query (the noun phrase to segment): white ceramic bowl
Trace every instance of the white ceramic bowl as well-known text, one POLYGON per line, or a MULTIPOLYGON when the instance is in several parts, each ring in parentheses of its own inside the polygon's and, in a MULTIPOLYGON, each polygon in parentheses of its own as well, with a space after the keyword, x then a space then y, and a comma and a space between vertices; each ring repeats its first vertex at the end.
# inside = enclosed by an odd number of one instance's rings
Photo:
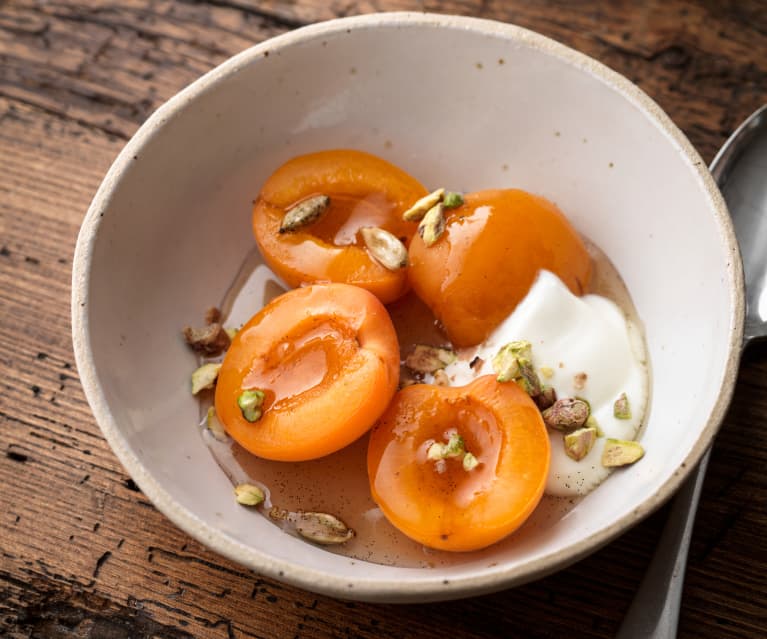
POLYGON ((211 548, 263 574, 309 589, 340 597, 381 601, 420 601, 454 598, 509 587, 554 571, 598 548, 658 507, 675 490, 712 440, 731 396, 741 343, 743 306, 741 263, 726 208, 701 158, 658 106, 626 79, 585 56, 541 36, 513 26, 469 18, 397 13, 352 18, 306 27, 255 46, 221 65, 171 99, 144 124, 113 164, 84 219, 75 255, 72 304, 75 354, 85 392, 105 437, 141 489, 171 521, 211 548), (179 329, 220 298, 253 243, 250 231, 251 202, 268 174, 290 156, 337 146, 357 148, 385 157, 429 185, 447 184, 466 191, 515 185, 557 201, 577 228, 603 248, 621 271, 645 324, 653 374, 650 416, 642 439, 648 454, 639 464, 615 474, 559 521, 450 568, 406 569, 350 560, 299 541, 234 502, 230 485, 193 428, 199 416, 187 384, 195 359, 179 338, 179 329))

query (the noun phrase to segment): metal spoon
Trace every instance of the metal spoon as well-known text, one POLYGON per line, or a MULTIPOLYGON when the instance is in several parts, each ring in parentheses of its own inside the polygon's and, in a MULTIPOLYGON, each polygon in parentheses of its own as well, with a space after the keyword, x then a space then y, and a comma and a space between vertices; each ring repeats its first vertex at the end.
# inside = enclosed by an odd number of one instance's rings
MULTIPOLYGON (((743 260, 746 289, 746 312, 743 349, 752 341, 767 336, 767 104, 750 116, 731 136, 713 160, 710 169, 724 196, 732 217, 743 260)), ((682 486, 674 500, 668 519, 651 562, 615 639, 672 639, 676 637, 685 570, 695 516, 710 455, 709 448, 697 468, 682 486)))

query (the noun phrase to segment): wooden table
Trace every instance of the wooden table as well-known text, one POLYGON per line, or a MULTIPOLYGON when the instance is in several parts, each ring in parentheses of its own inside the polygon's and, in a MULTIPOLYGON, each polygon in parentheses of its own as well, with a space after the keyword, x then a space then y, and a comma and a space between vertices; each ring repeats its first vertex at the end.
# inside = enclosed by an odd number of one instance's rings
MULTIPOLYGON (((284 586, 217 556, 173 526, 143 496, 107 447, 84 399, 73 362, 69 316, 70 269, 78 227, 101 178, 124 143, 155 108, 202 73, 253 43, 305 24, 355 12, 404 9, 459 13, 513 22, 538 31, 593 56, 635 81, 668 112, 708 162, 739 122, 767 100, 767 7, 764 2, 653 0, 642 2, 423 1, 213 0, 198 3, 163 0, 125 0, 121 2, 8 0, 0 3, 0 451, 0 635, 11 637, 185 638, 476 637, 612 637, 642 576, 665 518, 664 509, 589 558, 549 578, 505 592, 449 604, 394 606, 343 602, 284 586)), ((680 637, 765 637, 767 627, 767 348, 757 346, 745 357, 733 404, 714 449, 692 546, 680 624, 680 637)))

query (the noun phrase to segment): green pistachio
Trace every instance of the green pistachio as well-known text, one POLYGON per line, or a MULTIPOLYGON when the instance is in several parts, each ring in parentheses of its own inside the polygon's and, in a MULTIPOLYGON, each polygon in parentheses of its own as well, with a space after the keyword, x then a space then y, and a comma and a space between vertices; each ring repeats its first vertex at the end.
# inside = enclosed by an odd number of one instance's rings
POLYGON ((565 453, 575 461, 579 461, 585 457, 591 450, 597 438, 597 433, 596 428, 581 428, 574 431, 563 436, 565 453))
POLYGON ((550 428, 564 432, 570 432, 583 426, 586 422, 590 414, 589 406, 586 402, 580 399, 572 398, 562 398, 557 400, 554 404, 542 412, 543 422, 550 428))
POLYGON ((414 205, 404 212, 402 217, 406 221, 416 222, 421 221, 428 211, 437 204, 441 202, 445 194, 445 188, 440 188, 419 199, 414 205))
POLYGON ((626 420, 631 419, 632 415, 629 401, 625 392, 623 392, 614 403, 613 412, 615 419, 626 420))
POLYGON ((449 209, 454 208, 461 206, 464 202, 464 198, 460 193, 454 192, 448 192, 444 194, 443 202, 444 206, 449 209))
POLYGON ((472 453, 467 452, 464 456, 462 462, 463 467, 467 472, 472 470, 478 466, 480 462, 477 459, 472 453))
POLYGON ((206 426, 213 436, 220 441, 224 441, 228 438, 226 432, 218 418, 214 407, 210 406, 207 412, 206 419, 206 426))
POLYGON ((206 363, 199 367, 192 373, 191 380, 191 386, 192 394, 196 395, 204 389, 211 389, 215 385, 221 365, 220 363, 206 363))
POLYGON ((250 484, 239 484, 234 490, 237 502, 242 505, 254 507, 259 505, 264 502, 266 496, 260 487, 250 484))
POLYGON ((444 205, 440 202, 427 211, 420 223, 417 230, 425 245, 429 247, 436 243, 445 231, 446 223, 444 215, 444 205))
POLYGON ((411 370, 418 373, 428 373, 432 374, 456 361, 457 357, 456 352, 444 348, 427 345, 417 344, 409 355, 405 358, 405 366, 411 370))
POLYGON ((315 222, 326 212, 330 205, 330 198, 325 195, 319 195, 307 199, 299 203, 288 210, 284 216, 281 222, 279 233, 293 232, 305 227, 315 222))
POLYGON ((264 400, 265 396, 264 392, 260 390, 245 390, 237 397, 237 403, 244 418, 250 422, 257 422, 262 416, 261 406, 264 400))
POLYGON ((627 441, 608 438, 605 444, 602 455, 601 462, 604 467, 617 467, 632 464, 642 458, 644 454, 644 449, 637 441, 627 441))
POLYGON ((375 227, 361 227, 360 233, 371 256, 386 269, 394 271, 404 268, 408 265, 408 255, 407 250, 403 243, 393 234, 381 228, 375 227))
POLYGON ((497 381, 502 383, 514 380, 520 376, 521 366, 525 363, 530 363, 532 356, 531 344, 527 341, 513 341, 501 347, 498 352, 493 358, 492 363, 493 369, 497 376, 497 381))

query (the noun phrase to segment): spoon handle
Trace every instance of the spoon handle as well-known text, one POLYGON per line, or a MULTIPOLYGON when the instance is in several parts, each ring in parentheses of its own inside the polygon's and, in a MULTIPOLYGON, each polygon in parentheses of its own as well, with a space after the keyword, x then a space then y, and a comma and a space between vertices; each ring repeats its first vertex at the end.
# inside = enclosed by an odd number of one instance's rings
POLYGON ((686 480, 674 499, 671 510, 654 555, 637 592, 619 629, 616 639, 674 639, 676 635, 688 553, 698 504, 710 455, 710 448, 702 458, 697 468, 686 480))

